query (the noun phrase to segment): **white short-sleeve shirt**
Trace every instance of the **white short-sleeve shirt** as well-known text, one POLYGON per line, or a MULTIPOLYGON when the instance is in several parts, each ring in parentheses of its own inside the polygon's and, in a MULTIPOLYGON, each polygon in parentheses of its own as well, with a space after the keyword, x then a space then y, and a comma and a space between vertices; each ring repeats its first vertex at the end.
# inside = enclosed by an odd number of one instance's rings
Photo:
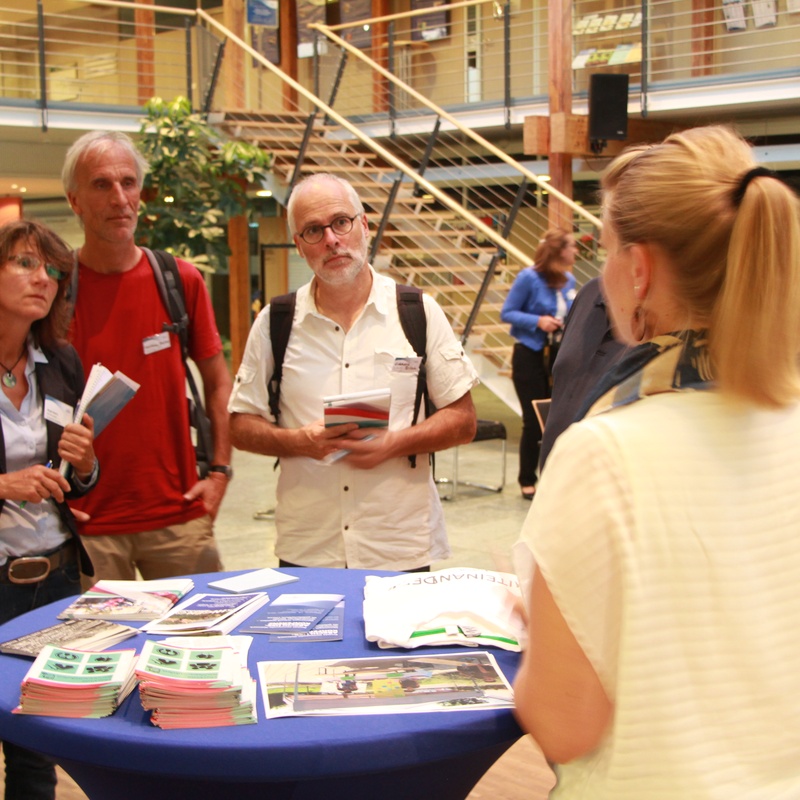
MULTIPOLYGON (((442 507, 427 458, 423 453, 412 468, 407 457, 395 458, 367 471, 348 467, 347 458, 330 465, 305 457, 281 458, 276 511, 277 540, 276 553, 283 560, 301 565, 406 570, 449 557, 442 507)), ((363 312, 349 331, 318 312, 313 299, 312 282, 298 289, 294 321, 284 360, 280 407, 280 427, 297 428, 323 418, 322 397, 385 387, 391 390, 390 428, 403 429, 411 425, 417 379, 416 372, 399 360, 416 357, 404 334, 398 316, 395 281, 373 272, 373 287, 363 312)), ((463 397, 479 380, 440 307, 429 296, 423 296, 427 325, 427 380, 430 397, 436 407, 443 407, 463 397)), ((232 412, 259 415, 274 423, 269 411, 267 386, 274 367, 269 331, 269 307, 257 317, 250 334, 228 408, 232 412)))
POLYGON ((608 734, 595 751, 558 768, 559 781, 553 797, 625 800, 712 799, 770 800, 800 798, 800 483, 800 407, 769 410, 737 406, 715 391, 658 394, 574 424, 560 437, 547 464, 518 546, 534 558, 563 616, 596 671, 615 707, 608 734))

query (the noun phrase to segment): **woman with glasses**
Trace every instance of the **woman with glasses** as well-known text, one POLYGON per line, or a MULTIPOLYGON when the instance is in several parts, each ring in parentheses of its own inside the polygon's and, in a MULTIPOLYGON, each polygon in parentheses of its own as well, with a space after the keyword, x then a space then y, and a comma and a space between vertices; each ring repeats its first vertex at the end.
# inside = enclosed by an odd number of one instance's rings
MULTIPOLYGON (((65 499, 85 493, 98 479, 98 467, 93 448, 93 425, 88 416, 80 426, 69 421, 84 387, 83 371, 76 351, 63 340, 68 322, 66 291, 74 259, 65 243, 49 229, 33 221, 17 220, 0 227, 0 469, 0 624, 32 609, 80 592, 80 570, 90 576, 94 572, 78 537, 74 519, 65 499), (63 460, 70 465, 66 477, 58 470, 63 460)), ((55 769, 51 760, 5 741, 6 797, 36 800, 55 797, 55 769)))

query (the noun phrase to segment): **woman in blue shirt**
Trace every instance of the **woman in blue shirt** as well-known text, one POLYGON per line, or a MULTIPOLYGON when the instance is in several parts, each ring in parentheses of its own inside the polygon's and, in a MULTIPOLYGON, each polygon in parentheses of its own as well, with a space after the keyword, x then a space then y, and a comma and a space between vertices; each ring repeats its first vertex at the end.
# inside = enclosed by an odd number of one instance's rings
POLYGON ((531 501, 535 493, 536 473, 539 455, 539 445, 542 434, 532 406, 532 400, 550 397, 550 381, 544 358, 544 349, 550 335, 561 331, 565 317, 575 295, 575 279, 569 271, 575 260, 577 245, 572 233, 563 229, 551 229, 546 232, 535 253, 535 265, 520 271, 504 303, 501 315, 503 321, 511 324, 510 335, 516 339, 512 360, 512 378, 522 409, 523 426, 520 447, 518 479, 523 498, 531 501))

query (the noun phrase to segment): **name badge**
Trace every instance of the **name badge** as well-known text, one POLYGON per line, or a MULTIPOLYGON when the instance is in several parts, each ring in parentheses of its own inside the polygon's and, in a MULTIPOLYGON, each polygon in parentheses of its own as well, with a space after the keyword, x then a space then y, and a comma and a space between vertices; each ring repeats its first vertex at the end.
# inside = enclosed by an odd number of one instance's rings
POLYGON ((416 356, 414 357, 401 357, 395 358, 392 371, 396 373, 417 374, 420 368, 422 359, 421 357, 416 356))
POLYGON ((44 410, 44 416, 46 420, 54 423, 62 427, 72 422, 74 418, 74 408, 66 403, 48 395, 45 397, 44 410))
POLYGON ((143 349, 145 356, 171 347, 171 339, 168 331, 164 331, 158 334, 146 337, 143 340, 143 349))

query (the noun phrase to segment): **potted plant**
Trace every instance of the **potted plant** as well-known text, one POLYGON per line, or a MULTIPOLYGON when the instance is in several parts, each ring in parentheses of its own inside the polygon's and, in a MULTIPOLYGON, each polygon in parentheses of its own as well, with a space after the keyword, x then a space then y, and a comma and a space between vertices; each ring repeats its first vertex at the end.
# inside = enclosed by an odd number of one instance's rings
POLYGON ((254 204, 247 194, 247 186, 261 183, 269 171, 273 160, 272 154, 249 143, 226 139, 199 114, 193 112, 188 98, 178 97, 170 102, 154 96, 145 106, 146 114, 140 129, 139 148, 152 166, 144 181, 138 239, 140 244, 169 251, 194 263, 198 268, 210 271, 222 268, 229 253, 225 224, 232 218, 247 212, 254 204))

